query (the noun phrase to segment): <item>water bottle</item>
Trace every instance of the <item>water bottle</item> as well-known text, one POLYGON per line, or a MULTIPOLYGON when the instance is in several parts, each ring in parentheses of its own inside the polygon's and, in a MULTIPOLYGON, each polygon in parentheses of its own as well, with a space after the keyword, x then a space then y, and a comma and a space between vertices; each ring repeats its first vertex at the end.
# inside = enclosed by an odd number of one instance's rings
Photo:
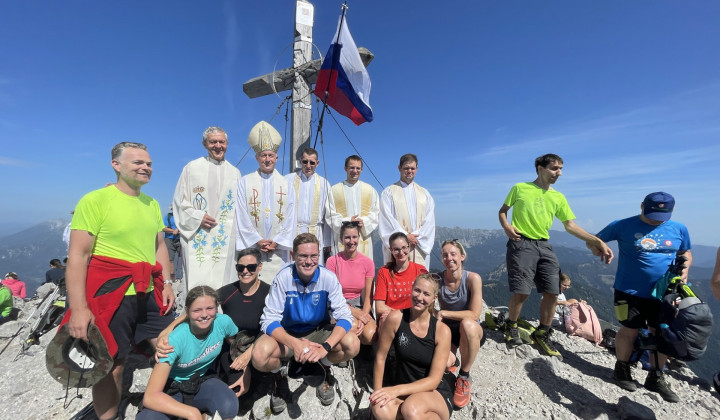
POLYGON ((660 323, 661 334, 663 338, 666 342, 673 343, 681 341, 679 337, 669 328, 668 324, 662 323, 661 325, 660 323))

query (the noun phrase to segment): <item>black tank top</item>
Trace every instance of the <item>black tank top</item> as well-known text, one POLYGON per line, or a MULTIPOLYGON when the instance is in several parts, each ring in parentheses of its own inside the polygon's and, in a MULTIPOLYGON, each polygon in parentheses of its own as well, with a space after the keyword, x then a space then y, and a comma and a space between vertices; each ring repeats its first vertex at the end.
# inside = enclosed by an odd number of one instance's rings
POLYGON ((425 337, 418 337, 412 331, 409 324, 410 309, 405 309, 393 342, 396 358, 396 376, 392 382, 396 384, 402 384, 414 382, 428 376, 429 374, 435 349, 435 335, 437 318, 431 316, 427 333, 425 337))

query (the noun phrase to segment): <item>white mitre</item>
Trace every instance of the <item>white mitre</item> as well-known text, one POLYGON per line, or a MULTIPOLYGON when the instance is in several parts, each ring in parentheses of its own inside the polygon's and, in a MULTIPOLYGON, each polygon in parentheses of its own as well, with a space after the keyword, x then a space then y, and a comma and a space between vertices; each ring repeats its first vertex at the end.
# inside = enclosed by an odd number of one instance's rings
POLYGON ((247 141, 256 153, 260 153, 267 150, 277 152, 282 141, 282 139, 280 135, 274 127, 265 121, 260 121, 251 130, 247 141))

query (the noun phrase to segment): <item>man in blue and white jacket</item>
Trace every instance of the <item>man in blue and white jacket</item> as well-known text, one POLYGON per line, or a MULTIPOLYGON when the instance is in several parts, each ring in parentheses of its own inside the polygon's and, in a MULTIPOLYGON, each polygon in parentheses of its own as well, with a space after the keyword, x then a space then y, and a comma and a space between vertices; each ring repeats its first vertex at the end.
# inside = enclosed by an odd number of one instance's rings
MULTIPOLYGON (((341 286, 335 274, 319 264, 319 241, 313 234, 303 233, 294 238, 292 256, 295 263, 280 270, 273 281, 261 319, 261 328, 264 333, 255 344, 252 355, 252 362, 255 368, 262 372, 279 372, 283 361, 294 359, 296 364, 308 365, 319 362, 325 372, 325 381, 317 387, 316 394, 323 405, 330 405, 334 398, 330 365, 349 360, 359 353, 359 338, 354 334, 347 334, 353 325, 353 317, 344 299, 341 286)), ((276 388, 271 399, 271 408, 276 413, 286 408, 281 394, 286 383, 280 375, 276 375, 276 388)))

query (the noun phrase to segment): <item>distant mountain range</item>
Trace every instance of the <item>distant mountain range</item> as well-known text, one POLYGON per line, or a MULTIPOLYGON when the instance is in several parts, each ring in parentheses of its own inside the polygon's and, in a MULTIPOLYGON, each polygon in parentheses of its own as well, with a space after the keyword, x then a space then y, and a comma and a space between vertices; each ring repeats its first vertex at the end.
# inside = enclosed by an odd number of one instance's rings
MULTIPOLYGON (((507 238, 501 229, 494 230, 436 227, 436 242, 431 259, 431 271, 441 271, 443 267, 440 257, 440 243, 446 239, 459 239, 466 249, 468 256, 465 265, 466 269, 479 273, 483 280, 483 298, 491 306, 506 306, 510 297, 507 284, 507 273, 505 265, 505 250, 507 238)), ((58 219, 44 222, 22 231, 0 238, 0 276, 12 270, 17 272, 21 280, 26 282, 29 296, 44 280, 44 273, 49 269, 48 262, 54 258, 64 259, 66 252, 65 245, 62 241, 62 232, 69 221, 58 219)), ((601 319, 614 323, 615 317, 612 302, 612 288, 617 262, 607 265, 603 264, 585 248, 584 243, 564 231, 551 231, 551 242, 563 269, 573 280, 573 286, 567 294, 567 298, 582 298, 592 305, 601 319)), ((712 297, 709 282, 714 265, 717 248, 695 244, 693 248, 693 262, 690 274, 690 281, 699 296, 708 302, 715 314, 720 314, 720 303, 712 297)), ((706 379, 720 369, 720 322, 715 325, 708 351, 702 360, 695 362, 691 365, 695 372, 706 379)), ((534 292, 523 307, 523 317, 536 320, 539 310, 539 296, 534 292)), ((383 260, 379 239, 375 233, 374 259, 378 268, 383 260)))

